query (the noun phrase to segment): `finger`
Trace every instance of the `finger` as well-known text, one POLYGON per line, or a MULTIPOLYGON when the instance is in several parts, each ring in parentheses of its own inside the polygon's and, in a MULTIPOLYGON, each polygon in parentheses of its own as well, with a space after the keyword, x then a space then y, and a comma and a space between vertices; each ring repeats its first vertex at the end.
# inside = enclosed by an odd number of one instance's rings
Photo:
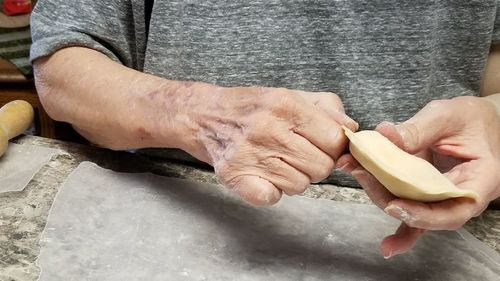
POLYGON ((446 174, 449 180, 459 188, 465 190, 471 190, 477 193, 479 197, 474 200, 475 208, 471 208, 472 216, 478 216, 484 211, 490 202, 500 196, 500 189, 498 186, 498 182, 500 182, 500 175, 498 171, 500 167, 497 161, 493 159, 483 159, 479 160, 475 160, 462 163, 456 166, 446 174))
POLYGON ((340 125, 325 112, 317 109, 317 107, 309 103, 298 95, 286 90, 282 90, 281 94, 271 95, 273 99, 271 101, 273 105, 272 114, 278 119, 282 121, 289 126, 289 130, 302 136, 317 147, 329 155, 334 159, 338 158, 347 146, 347 139, 340 125))
POLYGON ((426 230, 411 227, 405 224, 406 223, 402 223, 394 234, 386 237, 382 242, 380 248, 382 255, 387 259, 399 254, 402 254, 407 252, 414 246, 418 239, 426 230))
POLYGON ((361 165, 359 163, 350 153, 347 153, 339 157, 336 163, 336 167, 342 171, 349 174, 357 167, 361 165))
POLYGON ((284 192, 288 195, 293 195, 302 193, 308 188, 310 184, 310 180, 308 176, 291 166, 280 158, 272 157, 265 159, 261 161, 261 171, 256 173, 262 173, 264 178, 274 185, 277 188, 284 192))
POLYGON ((345 112, 342 101, 339 96, 332 92, 310 92, 298 90, 293 90, 293 92, 299 94, 303 98, 309 101, 319 107, 324 108, 327 112, 331 110, 341 112, 345 112), (324 105, 330 105, 328 106, 322 106, 324 105))
POLYGON ((428 104, 414 116, 408 120, 396 126, 396 128, 400 135, 402 140, 404 150, 410 153, 414 154, 435 144, 441 139, 451 134, 457 129, 452 126, 458 122, 452 122, 452 117, 451 110, 447 101, 433 101, 428 104))
POLYGON ((237 177, 229 182, 227 186, 238 194, 241 198, 250 203, 254 205, 259 206, 272 205, 279 201, 282 195, 281 191, 268 181, 264 179, 257 176, 247 175, 243 175, 237 177))
POLYGON ((375 205, 382 209, 386 208, 388 203, 396 198, 393 194, 388 191, 379 181, 359 164, 351 154, 345 154, 340 157, 338 161, 338 165, 343 172, 350 173, 365 191, 370 199, 372 200, 375 205))
POLYGON ((385 211, 392 216, 402 220, 411 226, 419 228, 435 230, 453 230, 459 228, 471 218, 480 214, 487 206, 489 202, 497 196, 496 184, 499 179, 496 166, 492 162, 475 160, 457 165, 451 170, 444 175, 458 188, 466 190, 473 190, 479 195, 479 199, 463 198, 455 198, 433 203, 424 203, 401 199, 395 200, 391 202, 385 211))
POLYGON ((340 125, 332 119, 325 113, 321 111, 314 111, 307 107, 301 114, 304 121, 291 130, 303 137, 334 159, 337 159, 344 151, 347 147, 348 141, 340 125))
POLYGON ((480 198, 476 200, 468 198, 455 198, 433 203, 422 203, 409 200, 400 199, 392 201, 385 210, 388 214, 401 220, 414 227, 435 230, 453 230, 459 228, 471 218, 480 214, 487 206, 489 201, 497 195, 491 190, 495 190, 495 183, 499 181, 495 177, 495 169, 491 163, 487 163, 481 164, 478 160, 464 163, 458 165, 444 175, 460 189, 476 191, 480 198))
POLYGON ((397 198, 387 190, 376 178, 363 168, 360 165, 353 170, 352 169, 351 174, 355 179, 361 186, 365 191, 374 204, 380 208, 383 209, 387 207, 388 203, 397 198))
POLYGON ((286 140, 282 141, 275 149, 279 151, 279 157, 285 162, 299 171, 305 174, 309 177, 309 182, 319 182, 330 175, 334 166, 334 160, 327 154, 312 144, 306 139, 301 136, 294 133, 290 133, 286 140))
MULTIPOLYGON (((390 201, 394 200, 396 197, 388 192, 382 185, 367 172, 361 170, 363 169, 349 153, 339 157, 338 164, 343 166, 342 170, 346 172, 353 172, 353 175, 366 191, 371 200, 380 208, 384 209, 390 201)), ((381 244, 381 252, 386 259, 398 254, 404 253, 411 249, 416 242, 418 238, 424 231, 423 230, 410 227, 403 223, 398 229, 395 234, 385 238, 381 244)))
MULTIPOLYGON (((392 142, 401 149, 405 150, 404 140, 403 140, 402 136, 398 130, 397 126, 391 122, 383 121, 385 122, 382 122, 377 126, 375 130, 382 134, 384 136, 392 142)), ((430 151, 431 150, 424 149, 423 150, 413 153, 414 155, 429 161, 432 159, 432 155, 430 151)))
POLYGON ((397 146, 402 149, 404 148, 404 145, 402 137, 398 131, 395 124, 385 121, 379 124, 375 129, 377 131, 388 139, 392 142, 397 146))
POLYGON ((477 204, 473 199, 467 198, 455 198, 435 203, 423 203, 415 201, 403 199, 396 199, 390 202, 384 210, 386 213, 404 222, 411 227, 432 230, 455 230, 459 228, 475 215, 478 208, 477 204))
POLYGON ((359 127, 358 123, 345 114, 345 111, 341 99, 335 93, 329 92, 316 92, 294 91, 298 94, 303 98, 309 101, 326 112, 331 117, 337 122, 342 125, 346 126, 353 131, 357 131, 359 127))

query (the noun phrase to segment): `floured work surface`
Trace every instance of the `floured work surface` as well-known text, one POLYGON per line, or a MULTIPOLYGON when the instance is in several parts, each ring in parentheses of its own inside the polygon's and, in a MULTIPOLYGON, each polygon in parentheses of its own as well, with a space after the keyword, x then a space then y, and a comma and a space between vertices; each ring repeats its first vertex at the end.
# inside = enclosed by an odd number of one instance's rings
POLYGON ((14 191, 21 191, 29 182, 42 166, 49 162, 52 156, 56 154, 60 154, 61 150, 32 145, 21 145, 10 142, 7 151, 0 158, 0 193, 14 191))
POLYGON ((255 208, 243 203, 223 188, 146 174, 121 174, 102 169, 91 163, 82 163, 69 177, 57 196, 41 241, 41 253, 38 261, 42 281, 73 280, 398 280, 499 280, 500 272, 499 255, 462 230, 458 232, 428 232, 411 253, 385 261, 377 251, 380 240, 395 229, 398 224, 373 206, 343 203, 326 200, 300 197, 285 197, 277 206, 266 208, 255 208))

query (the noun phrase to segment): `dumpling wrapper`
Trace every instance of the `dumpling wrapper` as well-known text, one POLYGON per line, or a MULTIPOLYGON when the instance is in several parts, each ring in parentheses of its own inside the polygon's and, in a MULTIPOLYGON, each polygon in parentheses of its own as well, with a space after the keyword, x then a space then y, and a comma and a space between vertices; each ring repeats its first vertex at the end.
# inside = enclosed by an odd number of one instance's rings
POLYGON ((425 160, 406 152, 402 150, 385 137, 376 131, 367 130, 354 133, 349 129, 344 127, 345 134, 350 141, 349 148, 351 153, 356 160, 393 194, 398 197, 408 199, 424 202, 433 202, 458 197, 468 197, 476 200, 479 198, 478 194, 472 191, 457 188, 452 182, 443 175, 431 164, 425 160))

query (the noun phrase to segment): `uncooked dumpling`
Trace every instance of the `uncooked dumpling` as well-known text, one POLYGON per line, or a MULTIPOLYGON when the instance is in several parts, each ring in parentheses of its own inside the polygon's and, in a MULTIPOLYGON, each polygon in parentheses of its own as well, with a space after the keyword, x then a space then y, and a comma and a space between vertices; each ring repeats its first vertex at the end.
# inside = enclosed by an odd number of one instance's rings
POLYGON ((350 141, 349 149, 354 158, 393 194, 399 197, 424 202, 434 202, 456 197, 466 197, 478 200, 478 196, 475 192, 458 188, 435 168, 432 164, 420 158, 403 151, 385 137, 376 131, 362 131, 354 133, 344 126, 345 133, 350 141))

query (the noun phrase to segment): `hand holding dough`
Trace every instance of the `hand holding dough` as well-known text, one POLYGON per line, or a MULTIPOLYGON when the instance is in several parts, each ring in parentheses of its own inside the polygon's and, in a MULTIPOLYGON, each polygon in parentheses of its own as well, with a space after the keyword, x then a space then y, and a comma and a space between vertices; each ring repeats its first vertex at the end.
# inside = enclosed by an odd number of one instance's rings
POLYGON ((350 141, 349 148, 351 153, 356 160, 393 194, 401 198, 410 199, 423 202, 434 202, 456 197, 466 197, 478 200, 478 194, 472 191, 459 189, 443 175, 431 164, 423 159, 408 153, 402 150, 382 135, 376 131, 362 131, 354 133, 344 126, 345 133, 350 141))
POLYGON ((3 155, 7 148, 9 140, 19 135, 29 128, 34 118, 34 112, 32 106, 28 102, 20 100, 16 100, 8 103, 0 108, 0 156, 3 155))

